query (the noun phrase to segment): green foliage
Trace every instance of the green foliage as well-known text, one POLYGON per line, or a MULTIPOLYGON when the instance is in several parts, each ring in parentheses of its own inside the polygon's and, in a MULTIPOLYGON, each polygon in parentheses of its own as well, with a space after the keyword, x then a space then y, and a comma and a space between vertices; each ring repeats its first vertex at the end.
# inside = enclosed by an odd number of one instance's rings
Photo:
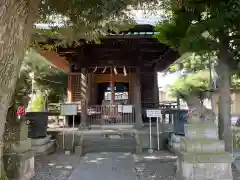
POLYGON ((209 70, 210 65, 210 63, 212 67, 216 62, 217 57, 209 54, 202 54, 190 53, 185 56, 183 56, 178 60, 180 61, 173 64, 173 65, 169 67, 169 71, 172 72, 174 72, 185 69, 187 72, 197 72, 201 70, 209 70))
POLYGON ((29 77, 27 77, 29 84, 31 80, 30 81, 29 73, 34 72, 36 84, 37 88, 41 90, 43 92, 47 93, 49 101, 53 103, 57 103, 65 98, 67 89, 67 74, 53 67, 52 66, 46 59, 39 54, 33 50, 30 50, 26 57, 25 58, 22 68, 21 74, 26 74, 24 75, 29 77))
POLYGON ((54 37, 58 36, 62 40, 61 43, 66 44, 76 41, 82 38, 87 39, 97 39, 101 35, 106 34, 108 29, 118 31, 123 29, 127 26, 131 25, 136 24, 134 20, 129 16, 129 12, 134 8, 145 7, 153 9, 156 9, 156 2, 158 5, 158 0, 119 0, 121 1, 113 0, 104 1, 102 0, 57 0, 59 1, 51 0, 44 0, 40 1, 39 8, 40 15, 38 21, 40 23, 47 23, 51 25, 51 30, 36 30, 38 35, 34 35, 32 45, 36 45, 39 40, 44 40, 47 36, 54 37), (56 22, 63 25, 62 27, 56 27, 56 22))
POLYGON ((0 180, 9 180, 9 178, 8 178, 5 170, 4 169, 3 165, 1 163, 1 169, 0 167, 1 175, 0 180))
MULTIPOLYGON (((205 53, 216 51, 220 50, 223 46, 227 46, 232 53, 235 54, 238 52, 239 46, 239 39, 235 37, 239 35, 239 28, 240 24, 239 20, 240 16, 240 2, 237 0, 227 0, 229 1, 221 0, 217 1, 213 0, 186 0, 180 4, 180 1, 172 0, 173 5, 170 8, 173 14, 170 20, 160 23, 155 27, 160 33, 156 37, 162 42, 171 46, 178 49, 181 54, 188 52, 205 53), (225 38, 226 42, 224 44, 222 40, 225 38)), ((236 61, 231 62, 232 67, 236 67, 236 61)), ((239 57, 234 56, 235 61, 239 57)))
MULTIPOLYGON (((8 112, 8 118, 12 119, 16 118, 15 113, 18 107, 21 105, 27 106, 30 99, 29 96, 31 93, 32 85, 32 81, 30 75, 33 71, 35 75, 35 86, 42 92, 47 93, 49 102, 58 102, 65 98, 66 94, 67 82, 67 75, 63 72, 54 68, 40 55, 31 49, 27 54, 24 59, 21 69, 19 78, 18 78, 15 92, 12 98, 12 102, 10 105, 8 112)), ((42 101, 40 97, 40 99, 36 101, 36 107, 40 107, 40 110, 44 106, 42 101)))
POLYGON ((189 73, 188 75, 180 77, 177 81, 170 86, 170 91, 172 96, 177 97, 184 99, 187 97, 192 96, 196 96, 200 98, 203 98, 204 94, 205 96, 208 89, 209 91, 209 72, 207 71, 200 71, 196 73, 189 73))
MULTIPOLYGON (((174 82, 170 87, 169 92, 170 90, 170 95, 176 98, 177 97, 184 99, 187 97, 196 96, 200 98, 201 99, 205 97, 208 97, 210 91, 213 91, 209 88, 210 80, 210 74, 208 70, 199 70, 196 72, 192 72, 181 77, 174 82)), ((239 76, 235 75, 233 75, 232 78, 232 88, 235 89, 239 89, 240 87, 240 80, 239 76)))

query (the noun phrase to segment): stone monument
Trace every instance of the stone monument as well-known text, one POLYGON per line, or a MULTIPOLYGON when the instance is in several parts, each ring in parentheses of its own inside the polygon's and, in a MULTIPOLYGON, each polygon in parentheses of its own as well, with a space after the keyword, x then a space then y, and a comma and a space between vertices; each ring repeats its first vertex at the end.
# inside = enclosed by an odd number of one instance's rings
POLYGON ((6 174, 9 179, 22 180, 30 180, 35 175, 34 164, 34 153, 32 150, 31 144, 31 140, 28 136, 28 126, 26 121, 22 119, 17 120, 15 119, 8 119, 5 126, 4 139, 3 155, 4 167, 6 174))
POLYGON ((231 164, 233 160, 232 154, 225 152, 225 146, 224 142, 218 139, 218 130, 217 126, 213 124, 213 120, 209 120, 209 117, 204 119, 203 120, 202 116, 195 110, 189 114, 188 123, 184 127, 185 133, 185 137, 181 137, 180 144, 180 151, 176 154, 178 155, 177 168, 177 180, 232 180, 232 173, 231 164))

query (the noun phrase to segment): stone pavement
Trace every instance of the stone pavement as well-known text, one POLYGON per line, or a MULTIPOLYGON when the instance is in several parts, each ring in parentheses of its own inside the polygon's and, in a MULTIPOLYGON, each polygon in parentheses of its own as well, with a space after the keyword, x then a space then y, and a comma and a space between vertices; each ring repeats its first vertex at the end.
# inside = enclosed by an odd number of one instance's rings
POLYGON ((173 155, 165 151, 161 151, 159 152, 155 152, 151 154, 144 153, 136 155, 134 155, 135 161, 135 167, 137 175, 137 179, 140 180, 175 180, 176 168, 175 161, 176 163, 176 156, 173 155))
POLYGON ((78 166, 73 172, 70 177, 69 180, 106 180, 136 180, 137 177, 135 171, 135 167, 133 155, 130 153, 90 153, 85 156, 78 166))
POLYGON ((66 155, 63 153, 57 153, 46 156, 41 156, 35 157, 35 177, 31 180, 67 180, 68 178, 71 174, 73 170, 77 167, 80 162, 81 159, 82 158, 77 155, 72 154, 70 155, 66 155))
MULTIPOLYGON (((176 157, 166 152, 156 152, 152 154, 144 153, 135 155, 120 153, 110 153, 106 154, 102 153, 94 154, 90 154, 86 157, 81 158, 78 156, 73 154, 68 156, 62 153, 58 153, 46 156, 37 157, 35 165, 36 167, 36 175, 32 180, 74 180, 73 178, 77 176, 77 180, 82 179, 83 174, 79 175, 85 170, 85 175, 94 179, 86 179, 89 180, 100 180, 104 175, 108 175, 108 179, 103 180, 118 180, 116 176, 117 176, 119 175, 121 180, 175 180, 176 167, 175 165, 176 157), (128 177, 123 177, 126 173, 128 177), (83 162, 88 162, 88 164, 84 164, 83 162), (104 172, 99 172, 104 169, 104 172), (101 165, 107 167, 100 167, 101 165), (114 173, 116 175, 115 177, 113 177, 114 173), (104 160, 103 158, 109 158, 104 160), (97 169, 98 166, 101 169, 97 169), (90 174, 86 174, 87 171, 90 174)), ((240 172, 233 164, 233 180, 240 180, 240 172)))
POLYGON ((240 160, 238 159, 236 159, 233 163, 232 168, 233 176, 234 180, 240 180, 240 160))

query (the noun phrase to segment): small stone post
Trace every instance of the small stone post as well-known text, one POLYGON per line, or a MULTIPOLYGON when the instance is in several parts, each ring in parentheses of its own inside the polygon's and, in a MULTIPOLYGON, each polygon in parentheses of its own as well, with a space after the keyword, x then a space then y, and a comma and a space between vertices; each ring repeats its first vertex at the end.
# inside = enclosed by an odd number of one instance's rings
POLYGON ((24 120, 18 120, 20 121, 15 120, 9 121, 9 119, 6 123, 5 127, 4 138, 4 143, 3 154, 4 166, 6 173, 9 179, 23 180, 28 180, 32 179, 35 174, 34 163, 34 151, 32 150, 31 139, 28 138, 28 126, 24 120))
POLYGON ((188 123, 189 124, 185 124, 185 137, 181 137, 180 144, 180 152, 177 153, 178 157, 177 168, 177 180, 232 180, 232 173, 231 164, 233 160, 231 153, 225 152, 225 146, 224 141, 219 140, 218 135, 218 130, 217 126, 213 124, 213 121, 200 121, 201 117, 199 116, 197 117, 190 117, 188 123))

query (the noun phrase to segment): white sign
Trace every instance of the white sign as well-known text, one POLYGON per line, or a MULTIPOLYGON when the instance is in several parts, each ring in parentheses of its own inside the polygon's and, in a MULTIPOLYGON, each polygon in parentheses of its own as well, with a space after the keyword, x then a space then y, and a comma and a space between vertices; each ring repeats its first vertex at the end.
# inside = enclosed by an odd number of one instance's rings
POLYGON ((60 107, 60 114, 64 116, 72 116, 77 115, 77 104, 61 104, 60 107))
POLYGON ((123 105, 118 105, 118 113, 121 113, 123 110, 123 105))
POLYGON ((149 109, 151 110, 146 110, 146 114, 148 118, 157 117, 161 117, 162 116, 161 111, 160 109, 149 109))
POLYGON ((125 113, 132 113, 133 109, 133 106, 131 105, 123 105, 122 108, 123 106, 122 112, 125 113))

